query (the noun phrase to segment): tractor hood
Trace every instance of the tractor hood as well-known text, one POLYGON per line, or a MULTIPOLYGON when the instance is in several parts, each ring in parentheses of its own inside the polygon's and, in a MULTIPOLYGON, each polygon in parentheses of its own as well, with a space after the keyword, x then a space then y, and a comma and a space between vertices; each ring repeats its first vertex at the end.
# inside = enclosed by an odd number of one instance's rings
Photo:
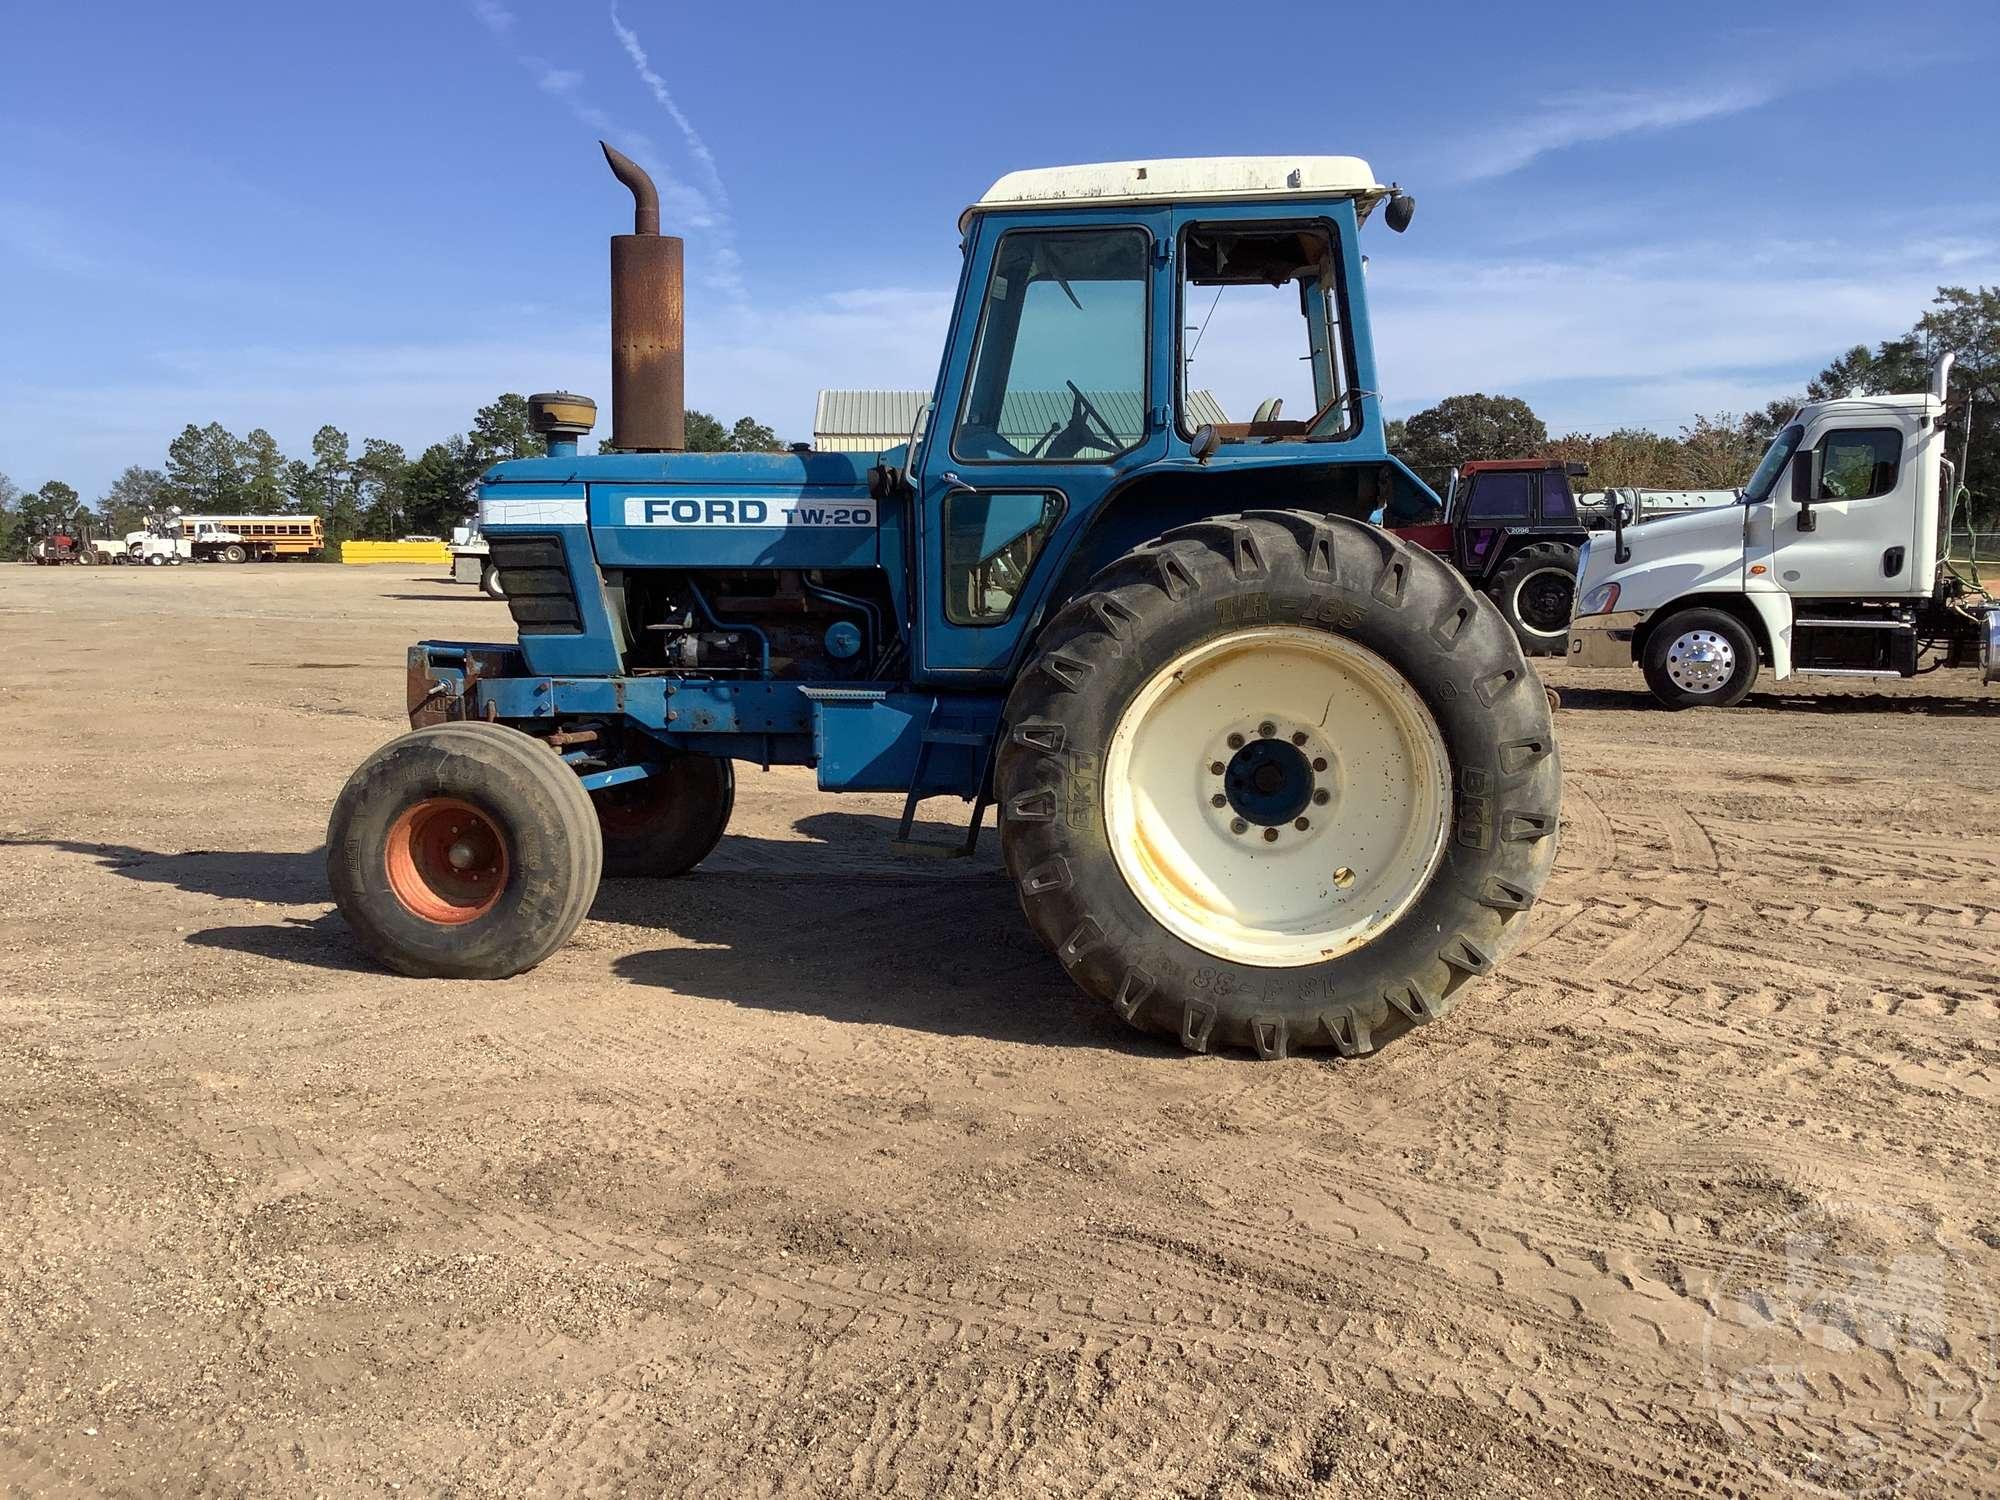
POLYGON ((870 496, 867 474, 877 457, 864 453, 625 453, 518 460, 498 465, 486 475, 480 491, 482 532, 498 534, 587 522, 597 561, 605 567, 682 567, 833 568, 875 566, 879 506, 870 496))
POLYGON ((1668 515, 1623 530, 1627 561, 1616 561, 1616 538, 1611 532, 1595 532, 1587 542, 1578 569, 1578 614, 1653 610, 1691 592, 1740 590, 1744 583, 1746 507, 1738 504, 1668 515), (1619 586, 1615 603, 1604 598, 1607 583, 1619 586))

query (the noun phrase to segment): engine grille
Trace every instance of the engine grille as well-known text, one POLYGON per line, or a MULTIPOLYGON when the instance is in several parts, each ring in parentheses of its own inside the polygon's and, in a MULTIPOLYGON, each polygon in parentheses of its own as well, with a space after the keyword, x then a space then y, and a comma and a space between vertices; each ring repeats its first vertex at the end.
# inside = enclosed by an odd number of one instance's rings
POLYGON ((552 536, 510 535, 489 538, 490 560, 499 573, 506 601, 520 634, 529 635, 579 634, 583 628, 572 580, 560 540, 552 536))

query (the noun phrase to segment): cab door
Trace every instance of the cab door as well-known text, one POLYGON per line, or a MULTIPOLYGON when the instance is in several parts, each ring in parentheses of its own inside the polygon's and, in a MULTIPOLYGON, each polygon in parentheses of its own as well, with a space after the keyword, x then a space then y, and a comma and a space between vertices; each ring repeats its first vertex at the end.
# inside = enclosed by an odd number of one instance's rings
POLYGON ((1916 512, 1901 482, 1905 434, 1898 425, 1840 426, 1824 432, 1813 446, 1793 454, 1791 499, 1774 507, 1774 545, 1778 580, 1794 596, 1851 598, 1899 594, 1916 590, 1911 552, 1916 512))
POLYGON ((960 682, 1003 675, 1049 578, 1045 565, 1124 477, 1164 456, 1166 441, 1165 372, 1153 323, 1172 302, 1160 294, 1167 261, 1167 214, 1143 212, 1065 215, 1061 226, 1002 215, 982 216, 938 402, 922 454, 917 541, 917 681, 960 682))

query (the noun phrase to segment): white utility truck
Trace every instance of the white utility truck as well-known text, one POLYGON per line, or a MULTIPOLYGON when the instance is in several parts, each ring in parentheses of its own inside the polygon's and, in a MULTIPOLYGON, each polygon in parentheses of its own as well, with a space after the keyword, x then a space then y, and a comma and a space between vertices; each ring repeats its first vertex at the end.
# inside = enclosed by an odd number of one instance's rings
POLYGON ((1908 677, 1935 666, 1978 666, 1988 684, 2000 679, 2000 608, 1951 568, 1946 553, 1958 480, 1946 456, 1945 401, 1952 356, 1946 353, 1933 365, 1928 392, 1808 403, 1776 438, 1735 504, 1663 516, 1636 527, 1621 507, 1612 533, 1591 536, 1580 561, 1569 660, 1585 666, 1640 666, 1655 697, 1668 707, 1730 706, 1745 697, 1765 664, 1779 681, 1795 676, 1908 677))
POLYGON ((489 596, 496 599, 505 598, 505 593, 498 570, 491 561, 489 545, 481 533, 476 517, 455 527, 449 545, 453 581, 476 584, 489 596))

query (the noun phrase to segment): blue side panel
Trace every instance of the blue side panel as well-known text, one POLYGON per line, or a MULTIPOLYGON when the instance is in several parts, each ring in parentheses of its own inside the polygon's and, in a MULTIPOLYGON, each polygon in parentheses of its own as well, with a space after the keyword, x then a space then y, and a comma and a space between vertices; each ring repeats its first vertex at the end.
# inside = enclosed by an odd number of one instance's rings
POLYGON ((480 490, 481 531, 491 541, 528 536, 556 538, 562 548, 577 607, 581 632, 540 633, 531 630, 520 637, 520 646, 531 670, 545 675, 612 674, 621 670, 618 634, 611 620, 587 525, 585 487, 579 482, 494 483, 492 477, 527 467, 548 467, 570 461, 543 459, 496 467, 480 490))
POLYGON ((873 567, 877 562, 878 507, 863 486, 804 484, 783 487, 718 479, 710 483, 634 486, 617 483, 591 484, 590 515, 598 560, 606 567, 779 568, 823 569, 873 567))

